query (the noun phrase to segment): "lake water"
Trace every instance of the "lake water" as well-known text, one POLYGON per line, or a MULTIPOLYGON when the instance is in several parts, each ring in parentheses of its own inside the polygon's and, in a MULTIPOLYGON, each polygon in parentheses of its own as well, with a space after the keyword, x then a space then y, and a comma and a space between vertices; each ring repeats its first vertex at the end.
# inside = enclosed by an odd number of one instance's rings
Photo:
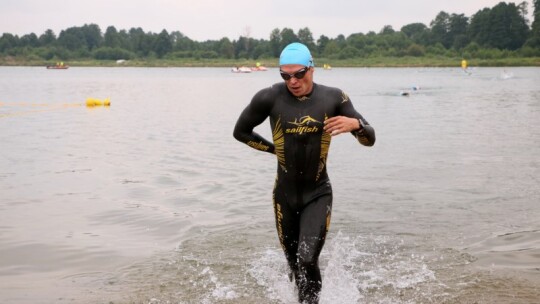
MULTIPOLYGON (((275 232, 271 195, 277 160, 271 155, 255 151, 232 139, 232 129, 240 112, 258 90, 281 80, 276 70, 235 75, 225 68, 75 68, 49 71, 42 67, 0 67, 0 303, 295 303, 294 288, 288 281, 285 260, 275 232), (85 108, 86 98, 111 98, 111 107, 85 108)), ((348 133, 334 138, 328 162, 329 173, 334 189, 334 210, 328 240, 321 255, 323 282, 321 303, 538 303, 540 292, 540 68, 475 68, 468 75, 457 68, 339 68, 315 71, 315 82, 342 88, 378 133, 375 147, 362 147, 348 133), (410 96, 400 96, 401 91, 410 91, 410 96)), ((271 138, 267 121, 256 130, 271 138)))

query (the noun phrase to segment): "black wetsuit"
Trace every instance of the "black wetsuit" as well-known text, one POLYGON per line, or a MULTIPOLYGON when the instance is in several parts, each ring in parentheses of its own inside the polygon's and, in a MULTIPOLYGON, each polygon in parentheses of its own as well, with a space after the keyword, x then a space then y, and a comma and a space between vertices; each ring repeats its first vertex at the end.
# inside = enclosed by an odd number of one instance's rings
POLYGON ((273 193, 274 207, 278 236, 299 290, 300 302, 317 303, 322 284, 318 260, 329 227, 332 203, 332 190, 326 169, 326 161, 332 136, 323 130, 325 119, 335 116, 353 117, 361 120, 364 127, 357 131, 351 132, 362 145, 371 146, 375 141, 375 131, 354 108, 348 96, 339 89, 316 84, 308 96, 296 97, 290 93, 284 83, 278 83, 257 93, 239 117, 234 130, 234 138, 255 149, 275 154, 278 161, 277 175, 273 193), (272 130, 273 144, 252 130, 263 122, 269 116, 272 130))

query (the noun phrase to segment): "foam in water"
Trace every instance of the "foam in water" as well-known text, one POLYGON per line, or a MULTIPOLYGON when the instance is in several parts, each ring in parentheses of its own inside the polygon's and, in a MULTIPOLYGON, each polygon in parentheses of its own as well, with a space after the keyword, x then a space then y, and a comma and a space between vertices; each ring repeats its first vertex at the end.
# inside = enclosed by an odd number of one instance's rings
POLYGON ((283 252, 278 251, 278 249, 267 249, 253 260, 249 269, 248 272, 256 281, 259 286, 265 287, 265 292, 267 297, 272 300, 277 300, 283 303, 294 303, 297 299, 294 284, 290 282, 288 276, 289 270, 283 252))
MULTIPOLYGON (((347 236, 339 232, 333 238, 329 239, 321 255, 320 259, 323 281, 320 303, 361 303, 366 302, 389 303, 415 303, 418 299, 429 300, 432 290, 422 284, 437 283, 434 272, 430 270, 424 262, 422 256, 401 254, 401 243, 396 245, 390 240, 380 237, 372 238, 347 236), (404 296, 404 291, 408 291, 409 296, 404 296)), ((267 249, 254 258, 248 272, 256 281, 258 285, 265 287, 266 297, 279 303, 296 303, 296 291, 293 284, 288 279, 288 267, 281 249, 267 249)))
POLYGON ((198 296, 201 304, 209 304, 228 300, 229 301, 239 298, 239 294, 236 290, 235 284, 224 283, 212 268, 211 266, 205 266, 197 263, 197 265, 191 270, 197 270, 200 266, 204 266, 204 268, 190 279, 191 285, 204 292, 198 296))
MULTIPOLYGON (((229 300, 238 298, 238 294, 234 291, 234 287, 230 285, 223 285, 215 274, 209 267, 205 267, 201 273, 201 275, 205 275, 208 276, 209 280, 213 285, 212 295, 213 299, 218 300, 229 300)), ((205 301, 205 303, 213 303, 212 299, 204 299, 210 302, 205 301)))

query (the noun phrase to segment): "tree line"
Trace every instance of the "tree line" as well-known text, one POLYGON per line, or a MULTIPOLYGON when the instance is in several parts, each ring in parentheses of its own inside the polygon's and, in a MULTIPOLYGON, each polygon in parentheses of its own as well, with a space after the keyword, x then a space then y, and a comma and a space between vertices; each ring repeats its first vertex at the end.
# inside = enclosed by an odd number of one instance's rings
POLYGON ((540 57, 540 0, 533 0, 534 11, 531 26, 529 26, 527 1, 519 4, 501 2, 491 8, 484 8, 470 17, 460 14, 439 12, 429 25, 418 23, 407 24, 399 30, 395 30, 389 25, 384 26, 379 32, 355 33, 346 37, 342 35, 332 38, 322 35, 316 41, 308 27, 302 28, 296 32, 289 28, 275 29, 271 32, 268 40, 242 36, 232 41, 228 38, 198 42, 191 39, 178 31, 168 32, 164 29, 159 33, 146 32, 140 27, 127 30, 118 30, 113 26, 107 27, 104 33, 97 24, 87 24, 77 27, 71 27, 61 31, 58 36, 50 28, 39 36, 33 33, 21 36, 5 33, 0 37, 0 55, 24 58, 28 60, 60 60, 64 61, 76 59, 114 60, 123 59, 176 59, 183 58, 206 59, 220 58, 227 59, 252 59, 277 58, 284 46, 292 42, 301 42, 307 45, 315 56, 331 59, 348 59, 361 57, 384 56, 400 57, 405 56, 441 56, 477 58, 530 57, 540 57))

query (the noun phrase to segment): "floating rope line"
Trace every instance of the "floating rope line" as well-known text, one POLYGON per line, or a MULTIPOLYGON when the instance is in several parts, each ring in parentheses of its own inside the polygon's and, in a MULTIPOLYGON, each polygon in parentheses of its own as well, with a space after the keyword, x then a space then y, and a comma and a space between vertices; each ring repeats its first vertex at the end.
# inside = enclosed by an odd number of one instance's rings
POLYGON ((40 103, 18 102, 0 102, 0 118, 4 118, 22 116, 31 114, 56 110, 69 108, 80 107, 85 106, 89 108, 93 108, 99 106, 110 107, 110 99, 108 98, 102 101, 103 100, 92 98, 88 98, 85 103, 66 103, 60 104, 40 103), (24 108, 33 108, 33 110, 11 111, 7 109, 15 109, 24 108))

